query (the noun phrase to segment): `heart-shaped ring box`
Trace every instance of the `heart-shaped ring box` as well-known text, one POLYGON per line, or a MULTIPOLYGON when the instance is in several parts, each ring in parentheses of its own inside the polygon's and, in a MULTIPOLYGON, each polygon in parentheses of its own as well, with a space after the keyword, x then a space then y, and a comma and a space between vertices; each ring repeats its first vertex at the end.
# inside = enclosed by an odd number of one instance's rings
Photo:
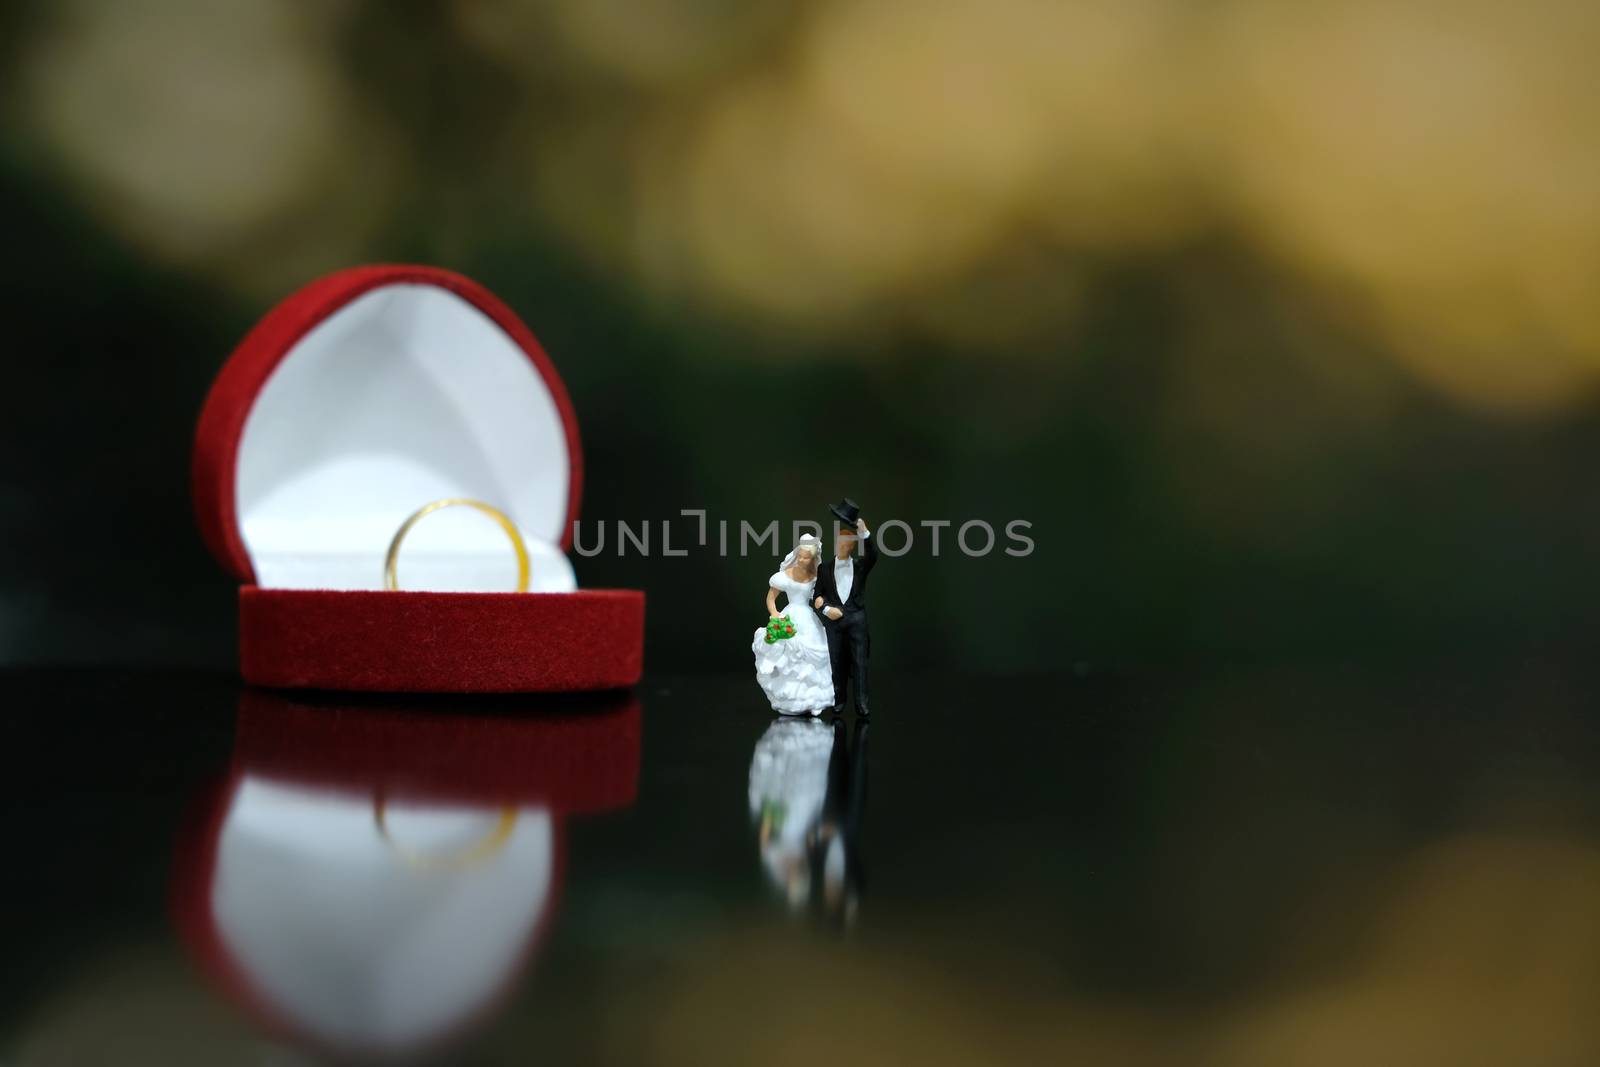
POLYGON ((579 590, 567 555, 579 509, 583 451, 565 386, 534 335, 498 298, 468 278, 431 266, 380 265, 345 270, 315 281, 282 301, 248 333, 218 375, 199 419, 193 461, 193 493, 201 532, 212 553, 239 581, 240 667, 246 682, 267 687, 400 692, 537 692, 592 690, 633 685, 642 671, 644 598, 642 590, 579 590), (515 556, 502 528, 470 508, 447 508, 420 522, 404 543, 399 590, 384 589, 385 554, 398 528, 416 509, 441 498, 479 499, 507 514, 521 532, 532 565, 529 592, 514 592, 515 556))

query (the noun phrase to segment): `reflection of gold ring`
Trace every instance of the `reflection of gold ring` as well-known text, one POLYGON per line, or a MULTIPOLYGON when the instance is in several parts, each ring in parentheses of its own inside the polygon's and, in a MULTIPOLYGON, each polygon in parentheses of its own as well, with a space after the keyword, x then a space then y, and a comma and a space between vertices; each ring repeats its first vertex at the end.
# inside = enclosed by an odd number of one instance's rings
POLYGON ((444 498, 425 505, 412 514, 400 525, 391 542, 385 560, 384 582, 386 590, 398 590, 397 561, 401 543, 412 527, 421 519, 432 512, 454 506, 470 507, 494 519, 509 536, 516 554, 518 570, 516 592, 525 592, 528 588, 530 572, 530 561, 526 546, 518 528, 506 514, 491 505, 469 498, 444 498))
POLYGON ((395 840, 388 827, 386 815, 386 801, 379 797, 374 802, 375 822, 380 836, 407 865, 422 870, 457 869, 467 867, 492 856, 503 848, 516 822, 516 811, 508 807, 501 810, 497 823, 484 838, 457 852, 432 855, 405 847, 395 840))

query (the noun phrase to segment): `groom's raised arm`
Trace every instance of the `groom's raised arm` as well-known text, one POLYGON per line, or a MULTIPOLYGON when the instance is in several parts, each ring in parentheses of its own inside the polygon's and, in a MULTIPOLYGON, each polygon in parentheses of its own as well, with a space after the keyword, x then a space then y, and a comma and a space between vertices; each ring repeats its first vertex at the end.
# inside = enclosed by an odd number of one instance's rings
POLYGON ((858 520, 858 531, 860 539, 864 546, 864 568, 869 569, 874 566, 878 558, 878 549, 876 539, 872 537, 863 520, 858 520))

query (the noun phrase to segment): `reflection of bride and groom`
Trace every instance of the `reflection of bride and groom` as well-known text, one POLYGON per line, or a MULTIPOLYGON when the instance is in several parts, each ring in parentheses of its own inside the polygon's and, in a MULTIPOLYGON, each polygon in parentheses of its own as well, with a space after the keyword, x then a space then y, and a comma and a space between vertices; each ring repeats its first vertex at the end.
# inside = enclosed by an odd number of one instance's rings
POLYGON ((840 522, 833 555, 825 557, 819 539, 810 535, 803 536, 770 579, 766 602, 770 625, 755 632, 753 646, 757 678, 773 709, 779 713, 820 715, 825 710, 842 711, 853 686, 857 713, 869 715, 867 676, 870 642, 866 601, 868 579, 879 557, 878 549, 854 502, 847 499, 829 508, 840 522), (780 617, 777 605, 778 594, 786 596, 785 614, 780 617))
POLYGON ((780 891, 792 911, 815 910, 848 923, 855 919, 865 880, 860 851, 860 839, 867 791, 869 721, 857 717, 852 732, 841 719, 828 723, 810 719, 779 718, 772 723, 755 746, 749 777, 749 806, 757 830, 762 865, 767 878, 780 891))

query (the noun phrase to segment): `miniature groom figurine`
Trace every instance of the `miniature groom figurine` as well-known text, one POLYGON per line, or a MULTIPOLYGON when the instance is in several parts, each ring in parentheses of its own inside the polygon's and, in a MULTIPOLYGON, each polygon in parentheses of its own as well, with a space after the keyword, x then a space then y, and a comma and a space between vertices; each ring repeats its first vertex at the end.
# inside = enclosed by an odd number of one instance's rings
POLYGON ((866 603, 867 581, 878 557, 877 547, 859 513, 857 504, 847 497, 840 503, 829 507, 843 525, 836 537, 836 556, 819 563, 815 584, 813 606, 822 618, 829 646, 836 712, 842 712, 847 702, 847 686, 853 682, 856 708, 858 715, 870 716, 867 684, 870 641, 866 603))

